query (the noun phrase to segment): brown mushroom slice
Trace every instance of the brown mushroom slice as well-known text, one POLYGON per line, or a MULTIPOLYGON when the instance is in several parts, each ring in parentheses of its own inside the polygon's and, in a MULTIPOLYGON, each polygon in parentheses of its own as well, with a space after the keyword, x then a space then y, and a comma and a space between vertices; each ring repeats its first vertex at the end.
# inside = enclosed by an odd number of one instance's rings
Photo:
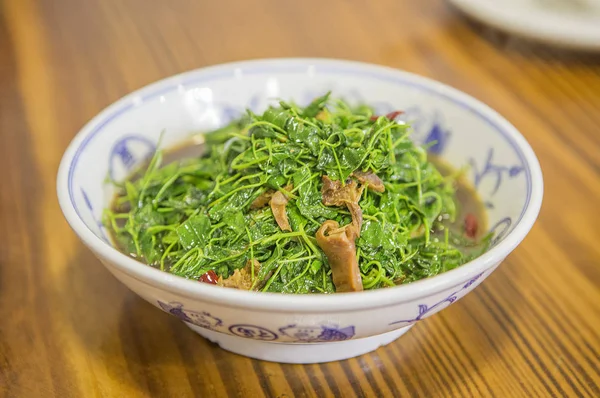
POLYGON ((356 236, 359 237, 362 226, 363 220, 362 210, 358 204, 352 202, 351 204, 349 201, 346 205, 351 214, 353 226, 355 227, 356 236))
POLYGON ((369 189, 381 193, 385 191, 385 187, 383 181, 374 173, 370 171, 366 172, 358 170, 353 172, 352 176, 356 178, 361 184, 366 184, 369 189))
POLYGON ((272 197, 275 191, 271 190, 267 190, 260 195, 251 203, 250 208, 251 209, 260 209, 264 207, 268 204, 272 197))
POLYGON ((356 181, 350 179, 345 185, 342 185, 341 181, 332 181, 328 176, 324 175, 322 178, 323 183, 322 190, 322 203, 327 206, 346 206, 352 215, 353 224, 355 225, 357 233, 360 234, 363 219, 362 215, 362 211, 358 203, 362 194, 364 187, 358 185, 356 181))
POLYGON ((345 204, 344 198, 348 196, 350 186, 346 184, 345 189, 340 180, 332 180, 326 175, 322 175, 322 183, 323 183, 321 191, 322 195, 322 201, 324 205, 329 206, 344 206, 345 204))
POLYGON ((288 203, 288 199, 281 191, 277 191, 271 199, 270 204, 274 217, 278 225, 282 231, 292 231, 287 215, 286 210, 286 204, 288 203))
POLYGON ((252 275, 252 264, 254 264, 254 275, 257 276, 260 269, 260 264, 257 259, 252 259, 247 262, 245 267, 241 269, 236 269, 233 274, 229 277, 225 279, 221 277, 217 280, 217 285, 225 287, 234 288, 244 290, 250 290, 253 284, 252 275))
POLYGON ((331 267, 333 278, 333 282, 336 288, 336 292, 354 292, 363 290, 362 281, 357 259, 355 241, 357 235, 354 225, 348 225, 344 228, 340 228, 338 223, 332 220, 328 220, 323 223, 317 232, 316 239, 319 246, 325 254, 331 267))

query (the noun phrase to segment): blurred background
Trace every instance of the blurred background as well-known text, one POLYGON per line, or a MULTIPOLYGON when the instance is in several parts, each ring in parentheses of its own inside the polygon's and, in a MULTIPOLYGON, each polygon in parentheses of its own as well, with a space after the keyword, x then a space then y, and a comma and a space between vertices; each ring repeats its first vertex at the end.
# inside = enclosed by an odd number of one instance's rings
POLYGON ((233 396, 292 396, 331 395, 346 396, 450 395, 461 396, 579 396, 600 394, 598 319, 600 192, 600 21, 594 0, 499 1, 453 0, 305 0, 205 1, 193 0, 0 0, 0 219, 0 395, 15 396, 217 396, 222 390, 233 396), (192 69, 225 62, 266 57, 323 57, 356 60, 386 65, 427 76, 453 86, 485 102, 512 122, 530 142, 541 162, 546 184, 542 215, 525 242, 483 286, 459 304, 421 324, 387 352, 339 364, 314 365, 304 368, 260 363, 223 352, 195 336, 176 320, 156 311, 112 278, 71 232, 58 207, 54 181, 60 159, 70 140, 89 119, 118 98, 158 79, 192 69), (494 317, 480 321, 479 314, 492 308, 494 317), (451 359, 464 354, 458 364, 451 359))

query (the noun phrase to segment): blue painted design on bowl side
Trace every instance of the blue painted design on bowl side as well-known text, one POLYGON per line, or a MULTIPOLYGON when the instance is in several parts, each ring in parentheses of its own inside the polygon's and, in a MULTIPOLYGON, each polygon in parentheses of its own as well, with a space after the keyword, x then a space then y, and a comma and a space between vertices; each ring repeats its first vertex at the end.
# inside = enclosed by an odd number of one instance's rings
POLYGON ((176 302, 171 302, 167 303, 159 300, 157 302, 161 309, 185 322, 207 329, 217 331, 218 328, 223 325, 223 321, 207 312, 192 311, 183 308, 183 304, 176 302))
POLYGON ((278 339, 278 335, 270 330, 263 327, 253 325, 245 324, 237 324, 229 327, 229 331, 233 334, 237 336, 256 340, 269 341, 273 341, 278 339))
POLYGON ((272 341, 277 340, 281 337, 291 338, 293 342, 306 343, 328 342, 350 340, 355 334, 355 326, 348 326, 341 328, 335 325, 307 326, 299 326, 295 324, 286 326, 279 329, 280 335, 264 327, 255 325, 245 324, 236 324, 225 328, 222 319, 212 315, 205 311, 194 311, 186 309, 182 303, 178 302, 165 302, 157 300, 158 306, 164 311, 176 317, 180 320, 190 324, 214 331, 251 339, 266 341, 272 341))
POLYGON ((294 324, 292 324, 279 329, 280 333, 291 338, 296 342, 312 343, 317 342, 325 342, 342 341, 350 339, 355 335, 355 326, 349 326, 342 328, 333 325, 309 326, 305 326, 294 324))
POLYGON ((402 326, 406 326, 414 323, 424 318, 428 314, 434 310, 438 309, 445 304, 451 304, 457 300, 465 294, 459 296, 460 293, 471 287, 476 281, 482 277, 483 273, 482 273, 469 280, 467 283, 466 283, 458 290, 453 292, 443 299, 437 302, 432 305, 422 304, 418 305, 418 313, 416 317, 411 319, 400 320, 392 322, 388 325, 395 325, 402 324, 402 326))

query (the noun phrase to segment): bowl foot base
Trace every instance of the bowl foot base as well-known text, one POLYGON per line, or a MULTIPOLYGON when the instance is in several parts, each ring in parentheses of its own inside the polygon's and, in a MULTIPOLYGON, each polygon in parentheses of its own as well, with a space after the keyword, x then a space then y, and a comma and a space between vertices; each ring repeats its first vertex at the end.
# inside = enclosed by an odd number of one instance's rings
POLYGON ((387 345, 408 331, 412 325, 379 335, 360 339, 338 342, 302 344, 298 343, 276 343, 247 339, 213 331, 186 323, 187 326, 205 338, 218 345, 223 349, 241 355, 270 362, 302 364, 319 363, 342 360, 358 356, 375 350, 381 346, 387 345))

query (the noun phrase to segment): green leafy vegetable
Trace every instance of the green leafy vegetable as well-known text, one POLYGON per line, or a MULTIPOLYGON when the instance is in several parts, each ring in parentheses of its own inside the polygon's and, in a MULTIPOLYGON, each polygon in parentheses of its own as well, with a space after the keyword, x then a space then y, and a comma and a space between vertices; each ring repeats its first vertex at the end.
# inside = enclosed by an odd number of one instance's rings
POLYGON ((356 253, 364 289, 375 289, 430 277, 457 267, 484 252, 489 245, 489 237, 473 240, 464 236, 461 221, 461 206, 456 195, 458 184, 456 175, 442 174, 422 147, 417 146, 409 139, 409 126, 383 117, 374 117, 372 109, 365 105, 353 107, 341 100, 333 101, 328 93, 303 108, 283 101, 258 116, 252 113, 217 131, 205 134, 205 155, 162 165, 163 153, 158 150, 145 171, 136 174, 118 186, 120 190, 111 209, 105 210, 104 223, 112 232, 115 242, 124 252, 150 265, 187 278, 196 279, 213 270, 221 279, 249 277, 254 290, 289 293, 331 293, 335 291, 330 263, 315 241, 315 233, 326 220, 334 220, 342 227, 352 222, 352 215, 346 207, 324 206, 321 192, 323 175, 346 184, 355 172, 372 172, 384 183, 384 192, 368 189, 363 190, 359 203, 363 218, 360 236, 356 241, 356 253), (270 195, 279 190, 287 197, 285 212, 292 231, 281 231, 267 202, 270 195), (263 207, 255 205, 265 198, 263 207))

